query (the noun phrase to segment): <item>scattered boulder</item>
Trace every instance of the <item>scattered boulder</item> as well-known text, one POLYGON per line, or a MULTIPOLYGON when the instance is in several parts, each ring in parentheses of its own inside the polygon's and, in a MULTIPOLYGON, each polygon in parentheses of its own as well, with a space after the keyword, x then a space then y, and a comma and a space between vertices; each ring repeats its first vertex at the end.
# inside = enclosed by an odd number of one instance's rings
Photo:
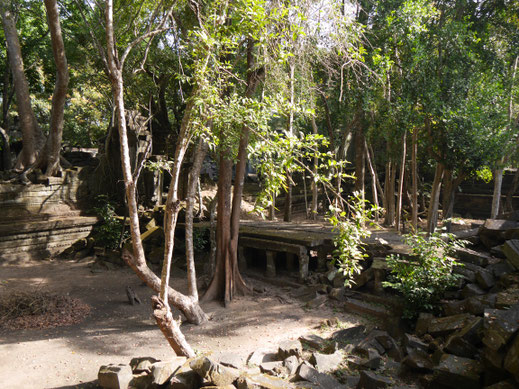
POLYGON ((479 361, 471 359, 445 354, 437 367, 434 368, 434 382, 447 387, 459 389, 473 389, 481 387, 480 378, 482 371, 482 367, 479 361))
POLYGON ((324 373, 333 371, 337 369, 341 363, 343 359, 343 354, 339 351, 334 352, 336 353, 330 354, 323 354, 316 352, 312 353, 312 355, 309 360, 312 365, 320 372, 324 373))
POLYGON ((186 357, 177 357, 173 360, 169 361, 164 361, 156 362, 152 364, 151 369, 152 383, 154 384, 161 385, 168 381, 174 373, 176 373, 186 362, 186 357))
POLYGON ((326 346, 327 342, 327 340, 315 334, 307 334, 309 335, 304 335, 299 338, 300 342, 307 345, 312 348, 317 350, 321 350, 326 346))
POLYGON ((298 340, 288 340, 283 342, 279 345, 279 346, 277 354, 278 360, 283 360, 293 355, 297 357, 301 357, 302 353, 302 346, 300 341, 298 340))
POLYGON ((213 361, 207 357, 200 357, 190 362, 191 369, 195 371, 205 381, 216 386, 223 386, 231 384, 239 377, 239 372, 238 372, 231 368, 225 367, 213 361))
POLYGON ((461 262, 465 262, 471 264, 484 267, 488 265, 489 259, 488 255, 471 249, 465 248, 457 248, 454 253, 454 256, 460 260, 461 262))
POLYGON ((137 357, 132 359, 130 362, 130 365, 134 374, 145 373, 150 373, 151 371, 151 367, 153 363, 158 362, 158 360, 152 357, 137 357))
POLYGON ((98 373, 98 384, 104 389, 126 389, 128 385, 133 378, 132 370, 129 365, 116 365, 110 364, 101 366, 98 373))
POLYGON ((316 385, 320 388, 325 389, 336 389, 341 387, 340 383, 333 377, 329 375, 320 372, 314 368, 310 366, 303 362, 300 366, 297 372, 297 376, 302 380, 310 382, 316 385))
POLYGON ((519 329, 519 305, 515 305, 510 310, 487 309, 485 310, 484 319, 484 335, 482 340, 485 345, 489 348, 496 351, 507 344, 511 338, 519 329))
POLYGON ((516 270, 519 270, 519 240, 515 239, 513 239, 505 242, 503 246, 503 251, 506 257, 506 260, 508 264, 516 270))
POLYGON ((457 315, 450 316, 439 318, 435 318, 431 320, 429 324, 428 331, 431 335, 436 336, 442 336, 447 335, 464 327, 465 323, 470 319, 474 317, 469 314, 459 314, 457 315))
POLYGON ((268 350, 256 350, 250 354, 247 360, 247 365, 250 367, 259 366, 261 363, 275 361, 277 357, 277 354, 268 350))

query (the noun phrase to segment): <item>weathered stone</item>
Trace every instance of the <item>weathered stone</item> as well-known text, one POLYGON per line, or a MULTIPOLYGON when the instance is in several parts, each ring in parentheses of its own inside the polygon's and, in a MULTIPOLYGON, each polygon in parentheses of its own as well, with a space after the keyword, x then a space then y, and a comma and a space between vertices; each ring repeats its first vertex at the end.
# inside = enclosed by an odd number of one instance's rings
POLYGON ((343 360, 342 352, 338 351, 332 354, 323 354, 316 352, 312 353, 309 361, 318 371, 324 373, 336 370, 343 360))
POLYGON ((370 348, 376 351, 380 354, 385 354, 386 350, 376 339, 374 334, 370 333, 367 337, 363 339, 355 346, 354 351, 361 356, 368 357, 370 348))
POLYGON ((495 285, 495 280, 492 274, 488 271, 484 270, 481 270, 476 273, 476 281, 479 286, 484 289, 487 290, 491 288, 495 285))
POLYGON ((305 307, 310 309, 314 309, 319 307, 325 304, 328 299, 327 295, 323 294, 318 294, 317 296, 310 300, 306 302, 305 307))
POLYGON ((300 342, 307 345, 312 348, 319 350, 322 350, 326 345, 328 341, 325 339, 315 334, 310 334, 306 335, 303 335, 299 337, 300 342))
POLYGON ((231 384, 231 385, 212 386, 206 386, 203 388, 208 389, 236 389, 236 387, 235 386, 231 384))
POLYGON ((474 317, 469 314, 460 314, 451 316, 439 318, 435 318, 431 320, 429 326, 428 331, 431 335, 436 336, 442 336, 447 335, 455 331, 460 329, 464 326, 468 319, 474 317))
POLYGON ((504 233, 508 230, 516 227, 516 222, 506 220, 492 219, 487 219, 484 224, 479 231, 479 235, 481 239, 485 246, 489 249, 504 242, 504 233))
POLYGON ((283 361, 274 361, 270 362, 265 362, 261 364, 260 365, 260 371, 263 373, 273 375, 278 375, 283 372, 284 368, 283 363, 283 361))
POLYGON ((187 362, 185 357, 177 357, 173 360, 167 361, 162 361, 153 363, 151 367, 152 382, 153 384, 162 385, 187 362))
POLYGON ((470 343, 462 338, 457 336, 451 336, 447 341, 445 345, 445 351, 451 354, 462 357, 470 358, 477 354, 478 350, 475 346, 470 343))
POLYGON ((455 266, 453 270, 453 273, 461 275, 463 278, 469 282, 473 283, 476 281, 475 276, 475 272, 469 269, 464 266, 455 266))
POLYGON ((387 377, 376 374, 372 372, 366 371, 362 371, 360 375, 360 379, 355 389, 370 389, 387 388, 391 387, 395 383, 394 380, 387 377))
POLYGON ((405 334, 404 335, 403 342, 403 346, 407 349, 419 349, 425 351, 427 351, 428 347, 426 343, 425 343, 417 337, 413 335, 407 333, 405 334))
POLYGON ((487 309, 484 315, 484 336, 482 340, 485 345, 493 350, 497 350, 506 345, 511 338, 517 331, 519 328, 519 306, 515 305, 511 309, 507 310, 487 309))
POLYGON ((496 294, 484 294, 486 295, 476 296, 472 297, 466 300, 466 306, 468 312, 474 315, 483 316, 485 309, 494 308, 496 301, 496 294))
POLYGON ((351 298, 347 298, 344 302, 345 309, 355 313, 362 314, 366 314, 375 317, 379 318, 386 319, 393 316, 391 310, 383 306, 375 305, 356 299, 351 298))
POLYGON ((492 273, 496 279, 498 279, 505 274, 509 273, 513 271, 513 268, 510 266, 505 262, 495 264, 487 266, 487 270, 492 271, 492 273))
POLYGON ((517 270, 519 270, 519 240, 515 239, 511 240, 507 240, 503 246, 503 251, 506 257, 507 263, 512 267, 517 270))
POLYGON ((345 288, 343 287, 339 287, 335 288, 332 288, 329 293, 329 297, 334 300, 339 301, 343 300, 345 296, 345 288))
POLYGON ((467 312, 466 300, 447 300, 449 301, 444 301, 441 303, 445 316, 451 316, 467 312))
POLYGON ((327 374, 321 373, 314 368, 307 365, 303 363, 300 366, 297 373, 298 377, 303 380, 308 381, 319 386, 324 389, 335 389, 341 386, 339 382, 332 376, 327 374))
POLYGON ((503 251, 502 245, 498 245, 493 247, 490 249, 490 254, 494 256, 495 257, 501 258, 505 258, 505 255, 503 251))
POLYGON ((504 368, 515 377, 516 380, 519 381, 519 336, 516 336, 515 340, 514 340, 505 356, 504 363, 504 368))
POLYGON ((256 350, 250 354, 247 360, 247 364, 252 367, 255 366, 259 366, 261 363, 266 362, 275 361, 277 357, 277 353, 275 353, 269 350, 256 350))
POLYGON ((519 302, 519 288, 511 288, 497 294, 496 298, 495 307, 498 309, 506 309, 519 302))
POLYGON ((482 367, 479 362, 471 359, 445 354, 439 364, 434 370, 434 382, 438 384, 453 388, 462 389, 473 389, 481 387, 480 380, 480 376, 482 372, 482 367))
POLYGON ((253 375, 240 376, 237 381, 237 389, 281 389, 296 388, 296 386, 287 381, 277 377, 261 374, 253 375))
POLYGON ((502 352, 498 351, 485 347, 482 352, 482 361, 484 364, 487 371, 489 370, 498 371, 502 371, 503 369, 504 356, 502 352))
POLYGON ((243 367, 244 361, 242 357, 238 354, 234 352, 227 352, 220 354, 217 359, 217 362, 224 366, 231 367, 237 369, 239 369, 243 367))
POLYGON ((184 372, 178 373, 173 376, 170 381, 168 389, 198 389, 202 384, 202 379, 194 370, 189 370, 184 372))
POLYGON ((191 361, 190 366, 194 371, 198 373, 203 380, 214 385, 218 386, 222 386, 231 384, 239 377, 239 372, 231 368, 225 367, 213 361, 207 357, 201 357, 191 361))
POLYGON ((483 253, 478 252, 474 250, 466 248, 459 248, 455 250, 454 256, 460 260, 460 261, 484 267, 488 265, 489 256, 483 253))
POLYGON ((415 332, 418 336, 422 336, 427 332, 430 320, 434 317, 431 313, 427 313, 424 312, 420 313, 416 322, 415 331, 415 332))
POLYGON ((403 356, 399 346, 395 339, 388 334, 384 331, 380 331, 381 333, 375 335, 375 338, 380 345, 384 348, 389 357, 393 359, 399 363, 403 358, 403 356))
POLYGON ((354 355, 349 355, 347 359, 349 367, 358 370, 370 369, 374 370, 379 368, 381 363, 381 358, 379 354, 375 350, 371 350, 371 353, 368 355, 372 358, 364 358, 354 355))
POLYGON ((158 362, 158 360, 152 357, 136 357, 131 359, 130 364, 131 367, 134 374, 144 373, 142 372, 150 373, 151 371, 151 367, 153 363, 158 362))
POLYGON ((485 291, 476 284, 467 284, 463 289, 461 293, 464 298, 467 298, 475 296, 484 295, 485 291))
POLYGON ((98 385, 105 389, 126 389, 133 377, 132 370, 129 365, 115 365, 111 364, 101 366, 98 373, 98 385))
POLYGON ((287 358, 292 355, 297 357, 301 357, 302 353, 302 346, 300 340, 287 340, 280 343, 279 345, 277 354, 278 360, 283 360, 287 358))
POLYGON ((291 375, 295 374, 299 365, 299 359, 295 356, 290 356, 283 361, 283 365, 287 371, 288 374, 291 375))
POLYGON ((504 380, 489 386, 486 386, 485 389, 516 389, 517 387, 517 383, 510 379, 508 380, 504 380))
POLYGON ((332 334, 332 339, 342 345, 348 344, 363 337, 366 330, 366 327, 362 325, 358 325, 356 326, 336 331, 332 334))
MULTIPOLYGON (((365 285, 374 278, 374 273, 373 269, 369 268, 369 269, 363 271, 359 274, 354 277, 354 283, 352 287, 354 290, 359 288, 365 285)), ((340 286, 344 286, 344 283, 340 286)))
POLYGON ((408 355, 402 360, 402 364, 414 370, 421 371, 431 371, 434 365, 431 358, 427 352, 423 350, 419 349, 408 349, 408 355))

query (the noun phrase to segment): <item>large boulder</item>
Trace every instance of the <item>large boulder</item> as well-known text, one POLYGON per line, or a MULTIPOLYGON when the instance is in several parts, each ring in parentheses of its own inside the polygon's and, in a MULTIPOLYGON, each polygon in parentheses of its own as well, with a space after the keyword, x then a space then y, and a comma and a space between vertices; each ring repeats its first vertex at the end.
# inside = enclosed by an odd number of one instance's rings
POLYGON ((126 389, 133 377, 132 370, 129 365, 116 365, 110 364, 101 366, 98 372, 98 385, 104 389, 126 389))
POLYGON ((482 367, 479 361, 471 359, 445 354, 440 361, 438 366, 434 368, 434 381, 435 383, 446 387, 460 389, 474 389, 481 388, 481 384, 480 380, 482 372, 482 367))

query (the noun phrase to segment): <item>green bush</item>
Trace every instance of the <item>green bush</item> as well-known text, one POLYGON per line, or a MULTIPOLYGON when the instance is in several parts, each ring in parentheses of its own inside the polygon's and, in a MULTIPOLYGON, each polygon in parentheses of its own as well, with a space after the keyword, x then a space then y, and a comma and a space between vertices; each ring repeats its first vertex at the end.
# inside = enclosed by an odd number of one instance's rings
MULTIPOLYGON (((101 195, 96 197, 96 205, 93 209, 96 215, 102 219, 100 223, 94 228, 94 238, 97 245, 111 249, 117 249, 118 247, 121 234, 122 222, 116 217, 115 208, 113 204, 106 195, 101 195)), ((123 234, 123 241, 129 237, 128 231, 123 234)))
POLYGON ((391 255, 386 258, 391 272, 387 282, 382 283, 384 287, 389 287, 398 291, 403 295, 405 304, 403 318, 414 319, 421 312, 436 312, 439 306, 439 301, 443 296, 446 290, 455 286, 460 276, 452 273, 453 267, 461 265, 449 255, 457 248, 465 245, 465 241, 457 241, 452 234, 442 234, 436 233, 427 238, 424 233, 405 235, 405 241, 411 248, 412 254, 409 259, 404 259, 399 255, 391 255))

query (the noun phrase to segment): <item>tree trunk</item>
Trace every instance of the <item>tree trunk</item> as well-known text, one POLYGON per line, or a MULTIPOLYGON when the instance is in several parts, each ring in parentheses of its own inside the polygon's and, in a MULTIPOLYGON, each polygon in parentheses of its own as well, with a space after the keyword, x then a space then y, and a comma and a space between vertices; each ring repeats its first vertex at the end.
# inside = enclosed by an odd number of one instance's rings
POLYGON ((188 295, 194 300, 198 301, 198 292, 197 288, 195 264, 194 257, 193 234, 193 229, 194 207, 198 181, 203 161, 208 149, 208 144, 201 138, 194 152, 194 159, 193 164, 189 173, 186 203, 186 221, 185 232, 186 256, 188 283, 188 295))
POLYGON ((8 10, 9 2, 5 0, 0 0, 0 10, 2 13, 2 20, 7 47, 8 57, 13 78, 14 86, 22 136, 23 147, 15 166, 16 170, 25 170, 35 162, 39 151, 43 143, 43 136, 39 127, 32 109, 29 90, 24 71, 21 49, 16 28, 12 13, 8 10))
MULTIPOLYGON (((365 140, 365 148, 366 158, 368 163, 368 167, 370 171, 372 186, 373 203, 378 209, 379 207, 378 190, 377 185, 377 181, 378 179, 375 165, 371 158, 367 142, 365 140)), ((375 212, 375 221, 377 222, 379 221, 379 217, 378 212, 375 212)))
POLYGON ((495 219, 499 213, 501 197, 501 192, 503 177, 503 168, 499 168, 494 170, 493 174, 494 178, 494 185, 492 201, 491 215, 491 219, 495 219))
POLYGON ((418 147, 417 143, 418 137, 418 131, 416 127, 413 130, 412 142, 411 161, 412 189, 412 214, 411 221, 413 232, 417 232, 418 224, 418 186, 417 163, 417 153, 418 147))
POLYGON ((519 169, 516 169, 511 187, 506 197, 506 207, 507 211, 512 212, 513 210, 513 197, 518 188, 519 184, 519 169))
POLYGON ((384 182, 385 205, 386 211, 384 223, 388 226, 393 226, 395 221, 395 185, 396 169, 391 159, 386 162, 385 183, 384 182))
POLYGON ((402 203, 403 197, 403 191, 405 168, 406 156, 407 152, 406 148, 407 136, 407 131, 405 131, 402 142, 402 157, 400 165, 400 169, 398 189, 397 198, 396 220, 395 222, 396 226, 396 230, 399 232, 401 229, 402 203))
MULTIPOLYGON (((227 158, 230 154, 228 150, 220 150, 220 171, 217 194, 218 198, 217 241, 216 267, 213 278, 203 298, 205 300, 218 299, 223 297, 224 305, 230 304, 235 294, 243 294, 251 291, 241 276, 238 265, 238 245, 241 205, 245 172, 247 160, 247 149, 249 138, 250 128, 244 124, 239 143, 232 204, 232 210, 230 196, 232 172, 232 161, 227 158)), ((248 76, 245 97, 251 98, 254 94, 257 87, 264 77, 264 69, 262 68, 253 71, 254 63, 253 51, 254 43, 249 39, 247 50, 247 56, 248 76)))
MULTIPOLYGON (((123 81, 122 72, 115 45, 113 30, 113 5, 112 0, 106 0, 106 35, 108 58, 108 63, 113 96, 117 114, 122 166, 129 216, 133 253, 123 249, 122 258, 137 274, 142 280, 156 292, 161 291, 161 296, 164 306, 168 307, 162 296, 170 299, 173 305, 183 312, 189 322, 199 324, 207 320, 207 316, 201 309, 197 302, 173 289, 163 285, 160 279, 147 266, 140 234, 134 177, 131 170, 123 95, 123 81)), ((169 213, 165 219, 171 221, 171 211, 173 204, 172 197, 168 193, 169 213)), ((185 121, 184 125, 187 126, 193 103, 190 108, 186 107, 185 121)), ((171 231, 170 224, 166 222, 165 229, 171 231)), ((173 327, 171 331, 177 331, 173 327)), ((165 316, 169 319, 169 315, 165 316)))
POLYGON ((10 170, 11 168, 11 161, 10 144, 9 137, 6 131, 1 127, 0 128, 0 136, 2 140, 0 144, 2 157, 1 160, 1 168, 0 170, 10 170))
MULTIPOLYGON (((312 182, 311 187, 312 197, 310 213, 310 217, 312 220, 316 220, 318 208, 318 196, 317 177, 316 179, 317 174, 318 158, 316 155, 313 160, 312 173, 312 182)), ((313 134, 316 135, 318 134, 318 128, 313 115, 311 119, 313 134)))
POLYGON ((438 210, 439 206, 440 190, 444 169, 443 165, 441 163, 437 163, 433 184, 432 186, 430 202, 428 211, 427 228, 427 233, 430 234, 434 232, 436 228, 438 219, 438 210))
MULTIPOLYGON (((295 65, 289 60, 289 69, 290 75, 289 82, 290 98, 289 113, 287 123, 287 131, 290 136, 294 135, 293 134, 293 126, 294 114, 293 110, 294 100, 294 79, 295 65)), ((291 172, 287 170, 286 173, 287 186, 285 198, 284 213, 284 222, 290 222, 292 217, 292 181, 291 172)))
POLYGON ((67 62, 59 18, 59 12, 56 0, 44 0, 51 37, 53 55, 57 70, 55 87, 52 99, 52 105, 50 121, 50 129, 45 146, 38 159, 37 166, 43 168, 47 176, 56 175, 60 170, 60 154, 64 122, 64 111, 69 79, 69 75, 67 62))

